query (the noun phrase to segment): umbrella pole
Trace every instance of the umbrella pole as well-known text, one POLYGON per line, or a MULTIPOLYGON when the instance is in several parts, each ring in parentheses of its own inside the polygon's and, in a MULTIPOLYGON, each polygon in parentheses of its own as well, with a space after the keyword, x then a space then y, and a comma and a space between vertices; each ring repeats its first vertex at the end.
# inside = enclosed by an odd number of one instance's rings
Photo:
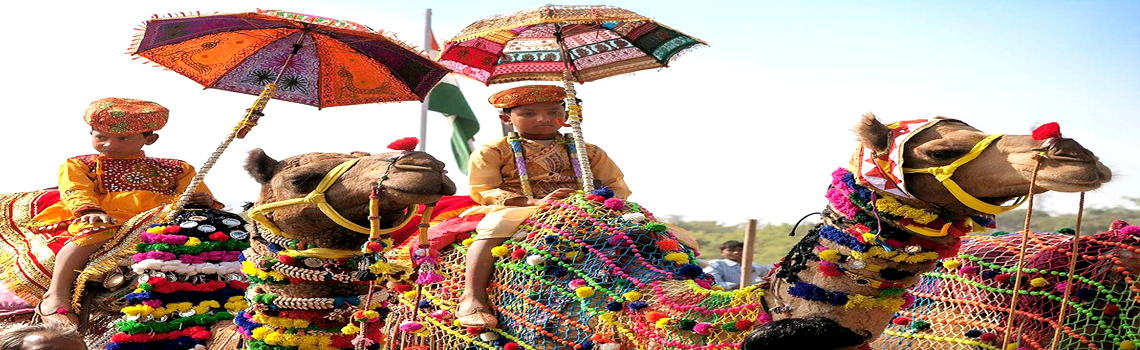
POLYGON ((264 115, 262 111, 272 96, 277 90, 278 84, 290 62, 303 46, 301 45, 306 34, 302 32, 289 55, 279 70, 273 82, 266 85, 253 104, 246 112, 246 116, 235 126, 198 171, 179 198, 177 203, 166 213, 165 219, 169 221, 174 219, 178 212, 182 211, 209 171, 235 138, 240 139, 245 137, 252 127, 257 125, 257 120, 264 115))
POLYGON ((570 60, 568 51, 562 38, 561 25, 559 24, 554 34, 560 49, 564 64, 563 81, 566 92, 565 103, 567 110, 567 120, 571 127, 573 140, 576 150, 576 154, 579 165, 583 191, 588 193, 594 190, 594 178, 581 127, 581 106, 577 103, 576 92, 574 85, 574 75, 570 69, 570 60))

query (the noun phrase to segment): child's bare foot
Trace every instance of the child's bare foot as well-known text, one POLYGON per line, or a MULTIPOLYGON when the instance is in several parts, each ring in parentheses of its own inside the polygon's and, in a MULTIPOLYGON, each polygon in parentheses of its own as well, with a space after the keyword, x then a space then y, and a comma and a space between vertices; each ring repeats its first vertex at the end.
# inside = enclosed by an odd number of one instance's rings
POLYGON ((36 305, 35 313, 43 322, 48 323, 59 324, 70 327, 78 328, 80 321, 74 310, 71 310, 68 298, 49 295, 44 295, 44 299, 40 303, 36 305))
POLYGON ((458 308, 456 315, 461 326, 466 327, 471 327, 494 328, 498 326, 498 322, 492 310, 487 306, 486 299, 486 295, 478 296, 473 296, 474 293, 465 293, 460 297, 458 308))

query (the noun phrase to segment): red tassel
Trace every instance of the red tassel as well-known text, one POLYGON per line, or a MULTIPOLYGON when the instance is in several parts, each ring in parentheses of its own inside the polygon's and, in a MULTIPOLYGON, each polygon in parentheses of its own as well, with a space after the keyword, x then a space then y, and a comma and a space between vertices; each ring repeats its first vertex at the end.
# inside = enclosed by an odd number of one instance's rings
POLYGON ((1101 311, 1107 316, 1114 317, 1120 314, 1120 307, 1114 304, 1109 304, 1101 311))
POLYGON ((1039 141, 1048 139, 1053 138, 1062 137, 1059 128, 1059 124, 1055 122, 1051 122, 1042 125, 1033 131, 1032 136, 1034 139, 1039 141))
POLYGON ((388 146, 389 149, 403 151, 413 151, 419 143, 418 139, 414 137, 405 137, 392 142, 388 146))
POLYGON ((819 265, 818 264, 818 269, 823 275, 827 277, 831 277, 842 276, 843 272, 838 269, 835 264, 829 261, 821 261, 819 265))

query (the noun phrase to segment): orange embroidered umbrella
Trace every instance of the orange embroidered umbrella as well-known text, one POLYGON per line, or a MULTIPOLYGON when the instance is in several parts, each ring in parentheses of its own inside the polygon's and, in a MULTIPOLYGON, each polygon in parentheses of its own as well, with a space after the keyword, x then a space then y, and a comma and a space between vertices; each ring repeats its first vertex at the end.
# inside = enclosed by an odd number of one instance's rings
POLYGON ((278 99, 315 106, 319 108, 367 103, 423 100, 429 92, 449 71, 410 46, 361 24, 328 18, 282 11, 260 9, 255 12, 226 14, 177 16, 151 19, 145 22, 128 53, 145 59, 186 76, 206 87, 257 95, 257 99, 244 118, 200 170, 175 209, 181 208, 215 161, 234 138, 243 138, 256 123, 269 99, 278 99))

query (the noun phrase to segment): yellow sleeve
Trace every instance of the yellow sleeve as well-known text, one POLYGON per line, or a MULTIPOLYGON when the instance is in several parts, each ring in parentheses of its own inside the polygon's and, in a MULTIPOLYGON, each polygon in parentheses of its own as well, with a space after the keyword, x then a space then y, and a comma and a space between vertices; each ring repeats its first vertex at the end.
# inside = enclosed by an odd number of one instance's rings
POLYGON ((74 159, 69 159, 60 167, 59 174, 59 189, 61 200, 67 210, 77 217, 81 211, 94 209, 103 210, 99 202, 97 195, 98 188, 93 179, 88 176, 91 169, 81 161, 74 159))
POLYGON ((475 202, 485 205, 497 204, 502 206, 505 201, 513 198, 524 197, 524 195, 501 189, 504 182, 502 171, 506 157, 502 156, 504 151, 501 147, 484 146, 470 156, 468 169, 469 177, 470 196, 475 202))
MULTIPOLYGON (((177 181, 175 199, 176 200, 181 197, 181 196, 189 186, 192 180, 196 175, 196 171, 194 167, 183 160, 182 164, 183 168, 183 174, 177 181)), ((194 192, 203 192, 209 194, 214 200, 212 207, 219 209, 224 208, 224 204, 218 201, 214 196, 204 181, 201 181, 194 192)))
POLYGON ((627 199, 632 193, 624 180, 624 174, 612 160, 605 151, 598 147, 594 146, 587 149, 591 151, 588 155, 590 162, 590 167, 594 175, 595 179, 601 181, 602 185, 610 188, 616 196, 623 199, 627 199))

